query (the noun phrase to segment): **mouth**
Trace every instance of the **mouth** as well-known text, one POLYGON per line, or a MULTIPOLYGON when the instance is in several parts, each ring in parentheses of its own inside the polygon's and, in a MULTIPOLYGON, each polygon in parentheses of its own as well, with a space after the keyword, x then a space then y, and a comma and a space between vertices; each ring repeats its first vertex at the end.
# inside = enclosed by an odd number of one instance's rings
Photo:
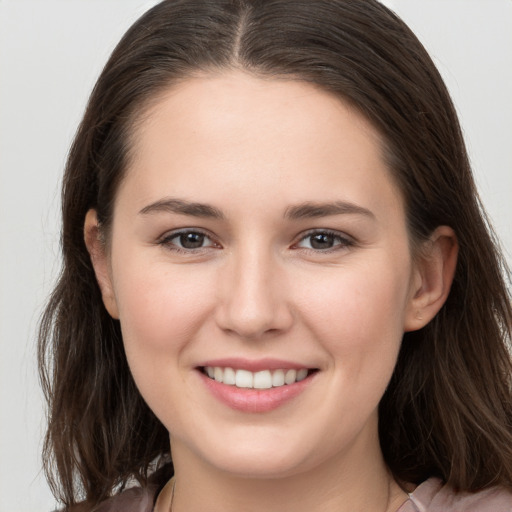
POLYGON ((311 388, 315 389, 314 383, 321 369, 312 367, 307 367, 295 362, 271 358, 266 358, 255 360, 240 358, 226 358, 207 361, 203 361, 201 365, 196 367, 197 372, 206 388, 216 399, 233 410, 244 413, 266 413, 296 402, 305 394, 307 389, 311 388))
POLYGON ((313 368, 283 369, 266 369, 254 372, 244 369, 236 369, 231 367, 213 366, 205 366, 198 368, 202 373, 210 379, 222 384, 242 389, 266 390, 274 388, 279 388, 292 385, 302 381, 318 371, 319 370, 313 368))

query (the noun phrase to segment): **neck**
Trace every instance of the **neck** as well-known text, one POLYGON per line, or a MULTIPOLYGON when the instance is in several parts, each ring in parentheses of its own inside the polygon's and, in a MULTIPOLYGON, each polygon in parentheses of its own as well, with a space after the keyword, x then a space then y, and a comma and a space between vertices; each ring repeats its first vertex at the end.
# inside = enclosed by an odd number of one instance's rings
POLYGON ((212 467, 206 462, 190 453, 185 446, 171 442, 176 479, 176 485, 172 512, 189 512, 197 510, 207 510, 211 512, 237 512, 241 510, 249 512, 280 512, 284 509, 296 512, 351 512, 371 510, 377 512, 395 512, 407 498, 406 493, 396 484, 384 462, 379 447, 372 458, 364 457, 355 446, 353 452, 336 455, 311 469, 278 477, 266 478, 254 478, 235 475, 212 467))

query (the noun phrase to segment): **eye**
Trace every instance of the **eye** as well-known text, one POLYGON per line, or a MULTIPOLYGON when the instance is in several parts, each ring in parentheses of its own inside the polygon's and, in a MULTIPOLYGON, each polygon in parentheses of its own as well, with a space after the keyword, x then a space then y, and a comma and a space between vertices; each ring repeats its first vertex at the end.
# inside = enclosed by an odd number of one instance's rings
POLYGON ((163 237, 159 244, 166 246, 173 250, 180 251, 191 251, 216 246, 216 245, 207 234, 199 231, 189 230, 183 230, 183 231, 171 233, 163 237))
POLYGON ((322 231, 318 231, 310 232, 299 241, 296 245, 298 247, 318 251, 326 251, 340 249, 348 247, 355 243, 347 237, 335 232, 324 230, 322 231))

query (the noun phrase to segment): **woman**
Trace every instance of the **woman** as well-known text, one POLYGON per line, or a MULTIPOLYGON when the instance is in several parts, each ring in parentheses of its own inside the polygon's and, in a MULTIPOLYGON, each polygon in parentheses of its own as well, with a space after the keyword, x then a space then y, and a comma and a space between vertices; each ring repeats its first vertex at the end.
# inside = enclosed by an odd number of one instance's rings
POLYGON ((128 31, 112 55, 96 85, 69 156, 63 188, 63 272, 41 325, 40 357, 51 412, 45 455, 55 491, 69 510, 181 511, 204 510, 371 510, 414 512, 421 510, 512 511, 512 366, 507 347, 512 325, 512 311, 502 272, 505 266, 479 205, 458 122, 446 88, 420 42, 396 16, 375 1, 220 0, 215 2, 167 0, 149 11, 128 31))

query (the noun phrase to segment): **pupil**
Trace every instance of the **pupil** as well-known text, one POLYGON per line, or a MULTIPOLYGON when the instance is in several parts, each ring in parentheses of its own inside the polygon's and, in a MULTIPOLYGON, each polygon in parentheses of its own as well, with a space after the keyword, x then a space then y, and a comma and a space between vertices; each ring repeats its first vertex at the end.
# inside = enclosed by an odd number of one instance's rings
POLYGON ((204 235, 199 233, 187 233, 180 236, 180 242, 183 247, 189 249, 193 249, 202 247, 204 240, 204 235))
POLYGON ((334 241, 333 236, 328 234, 322 233, 324 234, 316 234, 312 236, 311 241, 311 246, 316 249, 321 249, 332 248, 334 241))

